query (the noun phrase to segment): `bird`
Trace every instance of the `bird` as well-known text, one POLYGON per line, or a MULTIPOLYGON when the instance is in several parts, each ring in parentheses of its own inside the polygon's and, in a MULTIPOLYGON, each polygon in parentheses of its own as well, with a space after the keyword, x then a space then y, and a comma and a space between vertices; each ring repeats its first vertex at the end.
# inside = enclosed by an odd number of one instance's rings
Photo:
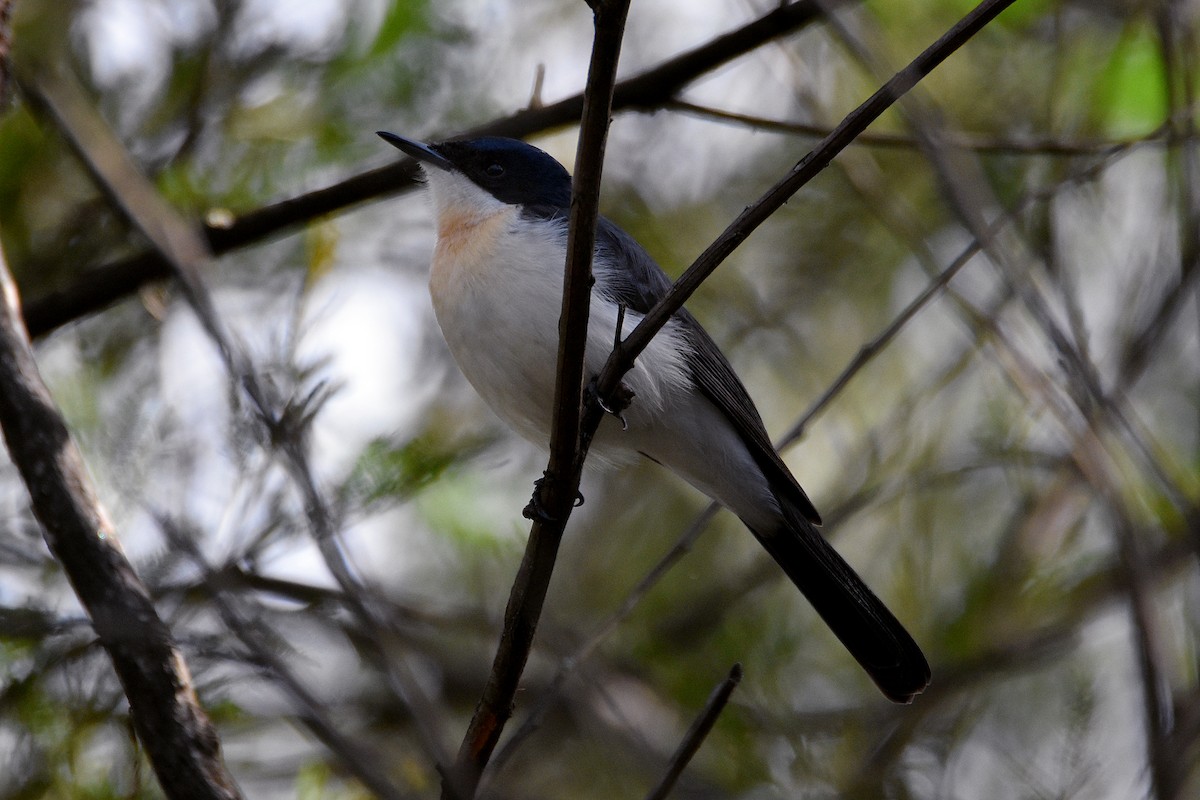
MULTIPOLYGON (((596 434, 588 457, 620 465, 643 456, 662 465, 739 517, 887 698, 908 704, 929 685, 931 673, 927 660, 912 636, 820 533, 821 517, 774 447, 750 395, 713 339, 686 309, 680 309, 656 336, 621 381, 633 398, 619 419, 606 415, 596 434)), ((429 282, 434 313, 451 353, 465 377, 497 415, 519 434, 546 449, 551 429, 572 178, 566 168, 545 151, 519 140, 492 136, 427 143, 378 130, 379 137, 419 162, 432 198, 436 230, 429 282)), ((602 215, 597 222, 589 321, 584 360, 585 377, 599 374, 617 336, 631 330, 671 286, 671 279, 633 237, 602 215)))

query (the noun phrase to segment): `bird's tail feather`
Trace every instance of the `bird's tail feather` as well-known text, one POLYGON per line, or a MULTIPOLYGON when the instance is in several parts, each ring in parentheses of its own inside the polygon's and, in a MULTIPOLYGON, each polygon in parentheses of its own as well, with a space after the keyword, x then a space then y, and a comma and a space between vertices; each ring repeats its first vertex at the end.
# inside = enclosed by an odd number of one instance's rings
POLYGON ((824 538, 814 526, 798 514, 790 514, 785 510, 787 524, 769 535, 755 530, 755 536, 810 602, 826 623, 887 697, 897 702, 908 703, 929 685, 930 669, 922 651, 902 625, 824 538))

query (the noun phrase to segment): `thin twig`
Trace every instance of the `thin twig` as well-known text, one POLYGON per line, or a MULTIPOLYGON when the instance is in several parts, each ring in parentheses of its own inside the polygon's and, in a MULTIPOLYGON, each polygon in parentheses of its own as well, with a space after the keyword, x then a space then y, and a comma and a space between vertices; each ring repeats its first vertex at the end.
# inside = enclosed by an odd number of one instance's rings
MULTIPOLYGON (((1170 800, 1178 795, 1179 785, 1186 773, 1187 755, 1171 746, 1175 721, 1171 690, 1166 674, 1161 623, 1150 588, 1142 535, 1127 516, 1113 514, 1113 525, 1119 553, 1126 572, 1129 609, 1142 693, 1146 732, 1146 746, 1152 791, 1159 800, 1170 800)), ((1158 5, 1155 15, 1160 53, 1163 59, 1171 143, 1179 157, 1178 184, 1180 273, 1181 277, 1194 270, 1200 255, 1200 161, 1195 140, 1195 90, 1191 73, 1196 64, 1189 34, 1178 27, 1188 25, 1178 3, 1169 0, 1158 5)), ((1193 537, 1192 542, 1200 550, 1200 540, 1193 537)), ((1112 413, 1120 413, 1121 409, 1114 407, 1112 413)))
POLYGON ((666 772, 658 785, 646 795, 646 800, 663 800, 668 796, 678 779, 709 733, 743 676, 742 664, 736 663, 731 669, 728 675, 714 690, 701 713, 689 728, 669 764, 666 772))
MULTIPOLYGON (((716 503, 710 503, 687 528, 672 547, 649 571, 628 594, 620 607, 596 627, 586 640, 564 659, 536 705, 493 760, 492 769, 500 770, 520 745, 534 732, 559 696, 568 678, 633 611, 641 600, 690 549, 720 508, 716 503)), ((776 448, 783 450, 800 439, 812 420, 838 397, 859 373, 876 357, 885 350, 911 320, 942 291, 947 289, 951 280, 981 250, 981 242, 973 239, 950 264, 934 276, 923 290, 871 341, 863 345, 855 356, 821 394, 776 442, 776 448)), ((1029 193, 989 227, 988 234, 995 235, 1002 225, 1011 225, 1031 204, 1044 201, 1053 194, 1047 190, 1029 193)), ((1131 145, 1116 145, 1104 154, 1104 158, 1077 171, 1063 182, 1075 183, 1091 179, 1115 156, 1128 151, 1131 145)), ((984 314, 989 319, 995 314, 984 314)))
MULTIPOLYGON (((982 233, 988 227, 980 209, 997 203, 995 198, 984 192, 988 184, 980 168, 974 176, 963 176, 963 162, 951 163, 946 155, 946 139, 937 123, 941 116, 932 99, 913 96, 903 107, 924 153, 936 172, 940 183, 946 189, 951 208, 970 231, 984 242, 992 264, 1025 306, 1045 337, 1059 354, 1066 380, 1072 388, 1071 398, 1089 424, 1099 424, 1122 435, 1132 451, 1174 504, 1186 514, 1194 506, 1185 490, 1179 486, 1158 456, 1162 451, 1147 440, 1144 427, 1136 424, 1128 403, 1121 396, 1119 385, 1110 392, 1101 384, 1100 371, 1087 352, 1075 344, 1059 323, 1031 270, 1022 270, 1015 254, 1031 248, 991 246, 982 233)), ((837 16, 830 16, 830 25, 867 67, 874 67, 873 50, 861 42, 837 16)), ((1170 120, 1185 116, 1175 109, 1162 128, 1170 130, 1170 120)), ((1189 245, 1186 239, 1183 247, 1185 260, 1189 245)), ((1192 223, 1185 219, 1183 227, 1188 228, 1192 223)), ((1184 233, 1193 240, 1200 241, 1190 234, 1184 233)))
POLYGON ((173 548, 184 553, 199 570, 208 598, 215 607, 224 625, 248 651, 251 661, 265 672, 271 682, 281 689, 290 701, 297 719, 333 756, 342 767, 381 800, 406 800, 407 796, 395 786, 381 767, 382 759, 367 744, 352 741, 339 730, 323 711, 323 704, 288 667, 269 643, 270 637, 264 633, 262 621, 249 619, 228 597, 227 572, 213 569, 195 543, 200 537, 199 532, 186 529, 160 513, 157 521, 173 548))
POLYGON ((917 313, 946 290, 957 303, 962 299, 950 287, 950 282, 991 240, 1016 221, 1023 213, 1036 204, 1045 202, 1055 196, 1063 185, 1075 184, 1092 179, 1117 156, 1128 152, 1133 144, 1118 144, 1101 154, 1101 158, 1064 178, 1053 188, 1028 192, 1014 203, 1012 207, 983 228, 977 237, 972 239, 949 265, 934 275, 924 290, 910 301, 877 336, 862 346, 856 355, 779 441, 778 448, 786 447, 799 439, 811 421, 832 402, 858 373, 892 342, 917 313))
MULTIPOLYGON (((1098 368, 1081 343, 1073 342, 1057 320, 1029 270, 1022 270, 1013 257, 1014 248, 989 248, 990 259, 1058 355, 1068 387, 1061 402, 1053 405, 1065 431, 1073 438, 1072 455, 1111 514, 1112 530, 1128 579, 1128 600, 1145 717, 1147 761, 1150 767, 1152 793, 1162 799, 1175 797, 1178 768, 1175 748, 1171 746, 1172 712, 1169 687, 1164 678, 1163 651, 1156 610, 1146 588, 1146 571, 1141 558, 1141 531, 1120 491, 1120 453, 1109 453, 1116 444, 1104 431, 1121 433, 1128 447, 1183 515, 1193 519, 1199 516, 1194 502, 1160 461, 1159 454, 1122 395, 1119 382, 1110 392, 1103 389, 1098 368), (1072 409, 1083 424, 1076 432, 1072 409)), ((1190 82, 1186 79, 1169 92, 1169 145, 1184 143, 1181 196, 1181 274, 1193 269, 1197 252, 1196 222, 1195 149, 1188 144, 1192 138, 1190 82), (1186 118, 1179 133, 1170 121, 1186 118), (1183 110, 1175 105, 1182 99, 1183 110)), ((984 225, 976 190, 986 182, 963 180, 960 163, 950 164, 942 146, 942 136, 929 122, 938 116, 917 102, 906 109, 925 153, 947 191, 950 204, 969 230, 977 231, 984 225)), ((1175 63, 1184 54, 1175 52, 1177 19, 1171 19, 1172 4, 1163 4, 1158 19, 1160 47, 1169 77, 1189 72, 1175 63)), ((870 65, 872 53, 835 19, 833 26, 864 62, 870 65)), ((1052 391, 1044 380, 1035 380, 1032 385, 1052 391)))
MULTIPOLYGON (((989 154, 1028 155, 1043 155, 1061 157, 1071 157, 1100 155, 1116 147, 1126 148, 1144 144, 1163 143, 1166 131, 1161 127, 1140 136, 1111 140, 1069 140, 1047 136, 1019 139, 982 137, 959 132, 945 132, 941 134, 947 144, 955 148, 989 154)), ((662 106, 667 109, 717 121, 732 123, 756 129, 786 134, 823 138, 831 132, 829 126, 778 120, 755 115, 733 112, 680 100, 671 100, 662 106)), ((865 133, 855 138, 854 145, 884 148, 915 149, 921 146, 919 140, 911 135, 896 133, 865 133)))
MULTIPOLYGON (((980 169, 974 179, 962 177, 962 163, 951 165, 947 157, 944 138, 936 122, 941 117, 929 98, 912 97, 901 106, 925 154, 946 191, 950 206, 967 228, 984 244, 999 275, 1025 306, 1033 320, 1059 356, 1068 389, 1067 398, 1085 424, 1099 432, 1110 429, 1123 436, 1132 452, 1182 513, 1196 517, 1196 506, 1160 461, 1161 450, 1147 440, 1143 427, 1137 424, 1118 388, 1109 393, 1101 384, 1099 370, 1088 354, 1074 344, 1059 323, 1029 270, 1022 270, 1013 255, 1022 248, 988 246, 991 240, 982 233, 987 227, 981 209, 996 202, 982 192, 987 185, 980 169)), ((830 15, 830 26, 866 66, 877 70, 873 50, 859 40, 839 16, 830 15)), ((1072 430, 1069 409, 1064 409, 1061 418, 1067 432, 1072 430)), ((1106 480, 1112 480, 1109 470, 1097 465, 1096 474, 1106 480)), ((1102 482, 1098 486, 1104 497, 1118 497, 1102 482)))
POLYGON ((1178 770, 1170 744, 1173 716, 1171 691, 1165 676, 1162 628, 1153 593, 1152 580, 1144 551, 1145 533, 1136 529, 1122 510, 1120 502, 1116 497, 1107 497, 1106 504, 1115 511, 1110 516, 1117 545, 1132 632, 1132 645, 1137 665, 1145 725, 1145 743, 1153 796, 1161 800, 1173 800, 1176 796, 1173 777, 1178 770))
POLYGON ((11 74, 10 55, 12 39, 11 22, 12 11, 16 0, 0 0, 0 113, 7 111, 11 96, 11 74))
MULTIPOLYGON (((985 0, 851 113, 780 181, 741 214, 701 255, 674 284, 669 292, 655 305, 618 349, 614 349, 597 383, 598 395, 608 397, 615 391, 622 375, 631 369, 636 358, 655 335, 683 305, 695 290, 736 247, 798 191, 830 163, 832 159, 912 87, 1011 4, 1015 0, 985 0)), ((593 410, 590 425, 598 425, 599 415, 593 410)))
POLYGON ((561 661, 557 671, 522 723, 496 754, 489 768, 492 772, 498 772, 526 739, 533 734, 559 697, 567 680, 596 650, 599 646, 635 609, 667 572, 688 552, 719 511, 720 506, 713 501, 698 515, 662 558, 644 575, 626 596, 621 605, 596 627, 586 640, 561 661))

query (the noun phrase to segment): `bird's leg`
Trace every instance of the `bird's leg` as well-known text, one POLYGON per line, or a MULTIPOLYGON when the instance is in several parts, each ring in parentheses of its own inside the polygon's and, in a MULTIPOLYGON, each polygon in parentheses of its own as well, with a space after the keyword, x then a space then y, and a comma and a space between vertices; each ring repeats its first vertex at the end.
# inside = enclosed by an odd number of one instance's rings
MULTIPOLYGON (((629 406, 635 393, 625 384, 621 382, 611 398, 602 398, 597 390, 597 376, 593 376, 585 389, 584 400, 585 408, 593 402, 606 413, 612 415, 621 421, 623 431, 628 431, 628 424, 623 414, 624 410, 629 406)), ((624 322, 627 306, 625 302, 618 303, 617 318, 614 334, 613 349, 615 350, 621 345, 622 341, 624 322)))
POLYGON ((627 308, 627 304, 621 301, 618 305, 617 319, 614 333, 613 348, 615 351, 622 342, 624 321, 627 308))

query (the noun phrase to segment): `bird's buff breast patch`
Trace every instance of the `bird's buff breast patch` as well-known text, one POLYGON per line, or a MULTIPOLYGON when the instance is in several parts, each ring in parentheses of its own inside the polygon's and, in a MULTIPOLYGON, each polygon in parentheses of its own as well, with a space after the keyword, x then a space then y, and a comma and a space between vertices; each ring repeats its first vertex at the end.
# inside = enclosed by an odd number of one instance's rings
POLYGON ((492 257, 500 239, 507 229, 513 212, 506 207, 488 214, 481 214, 477 211, 452 209, 439 214, 437 222, 437 240, 431 266, 430 289, 435 299, 448 300, 477 280, 484 277, 492 262, 492 257))

